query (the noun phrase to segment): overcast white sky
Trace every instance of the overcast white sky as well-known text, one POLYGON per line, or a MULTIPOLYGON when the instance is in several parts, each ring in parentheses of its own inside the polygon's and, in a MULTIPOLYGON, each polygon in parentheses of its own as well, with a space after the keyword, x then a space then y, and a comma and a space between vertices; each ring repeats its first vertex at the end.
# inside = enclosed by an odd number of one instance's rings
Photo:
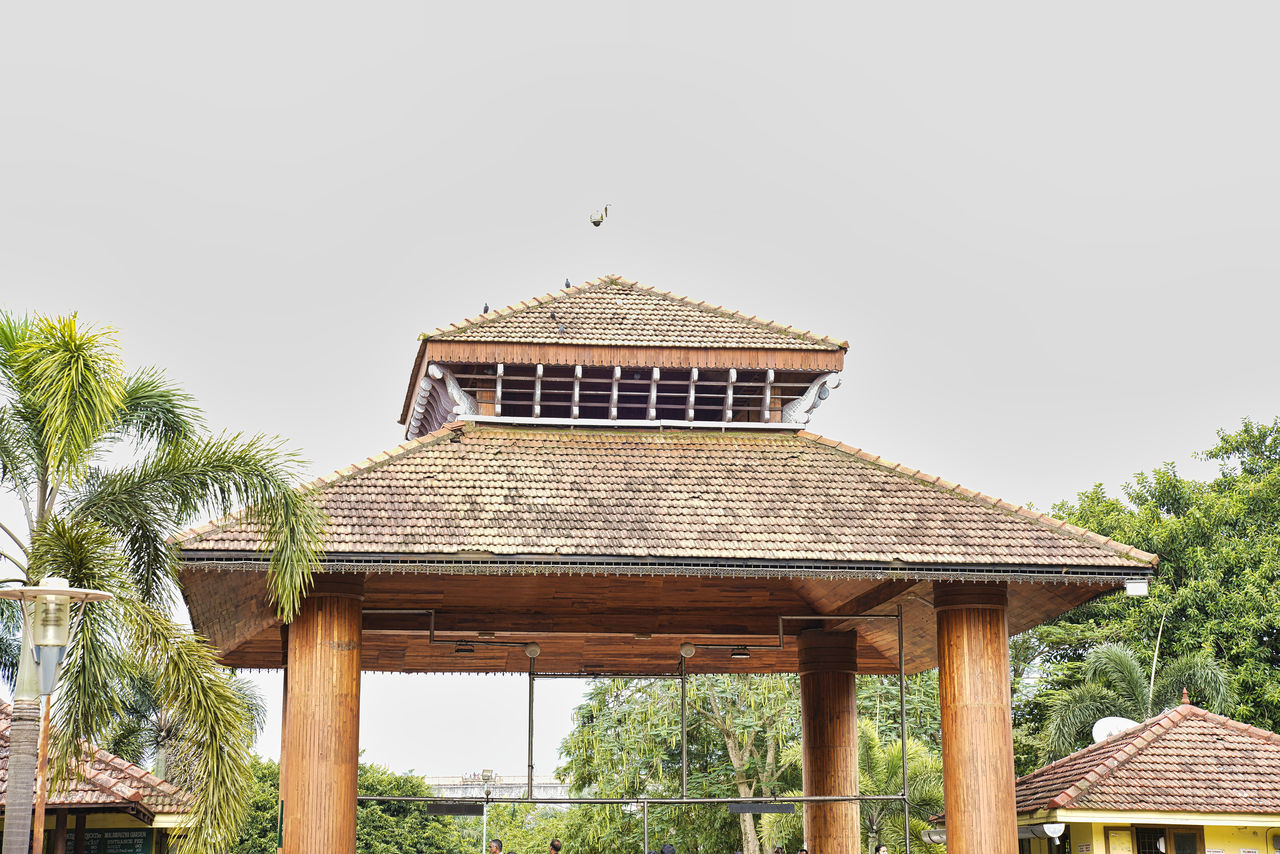
MULTIPOLYGON (((1045 507, 1100 480, 1115 489, 1133 472, 1175 459, 1197 474, 1189 454, 1213 444, 1215 429, 1276 415, 1276 315, 1280 277, 1280 158, 1278 8, 1271 3, 881 4, 626 4, 595 1, 579 4, 7 3, 0 28, 0 305, 15 311, 70 312, 118 327, 132 364, 158 364, 201 400, 213 425, 286 436, 323 473, 401 441, 397 417, 420 331, 608 272, 851 340, 845 384, 816 415, 812 429, 992 494, 1045 507), (613 203, 606 226, 590 228, 587 213, 613 203)), ((366 676, 362 734, 367 759, 431 774, 524 767, 524 683, 521 679, 366 676)), ((538 774, 551 773, 575 694, 572 682, 539 687, 538 774)), ((271 726, 260 749, 277 753, 279 726, 271 726)), ((261 680, 278 697, 278 674, 261 680)))

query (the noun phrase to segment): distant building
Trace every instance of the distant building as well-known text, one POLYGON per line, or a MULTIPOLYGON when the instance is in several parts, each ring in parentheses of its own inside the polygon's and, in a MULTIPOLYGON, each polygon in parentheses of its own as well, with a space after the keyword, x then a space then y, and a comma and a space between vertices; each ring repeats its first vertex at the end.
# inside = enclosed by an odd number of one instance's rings
MULTIPOLYGON (((85 854, 165 854, 169 848, 169 830, 182 824, 189 810, 191 795, 122 758, 95 747, 80 768, 78 778, 61 790, 49 792, 47 800, 45 851, 49 854, 68 854, 81 851, 85 854)), ((0 816, 6 803, 8 774, 10 706, 0 706, 0 816)))
POLYGON ((1019 828, 1060 824, 1065 826, 1058 845, 1046 838, 1020 838, 1021 854, 1277 854, 1280 850, 1280 735, 1243 724, 1186 703, 1031 773, 1015 782, 1019 828))

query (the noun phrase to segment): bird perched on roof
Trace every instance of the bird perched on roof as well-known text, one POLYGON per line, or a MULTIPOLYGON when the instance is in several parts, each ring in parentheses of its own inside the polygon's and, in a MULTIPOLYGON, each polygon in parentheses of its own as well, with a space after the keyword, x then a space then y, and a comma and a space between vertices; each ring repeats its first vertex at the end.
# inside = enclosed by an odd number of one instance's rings
POLYGON ((570 278, 566 278, 564 284, 564 288, 568 290, 571 286, 570 278))
POLYGON ((489 304, 486 302, 483 307, 483 312, 481 313, 485 313, 487 314, 490 310, 489 304))

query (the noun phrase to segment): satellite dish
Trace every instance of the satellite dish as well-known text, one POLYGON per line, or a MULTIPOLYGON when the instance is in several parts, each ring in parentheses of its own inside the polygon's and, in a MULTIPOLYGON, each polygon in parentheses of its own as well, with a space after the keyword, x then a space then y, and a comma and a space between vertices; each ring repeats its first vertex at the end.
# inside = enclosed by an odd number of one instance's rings
POLYGON ((1138 722, 1122 717, 1104 717, 1093 724, 1092 733, 1094 744, 1138 725, 1138 722))

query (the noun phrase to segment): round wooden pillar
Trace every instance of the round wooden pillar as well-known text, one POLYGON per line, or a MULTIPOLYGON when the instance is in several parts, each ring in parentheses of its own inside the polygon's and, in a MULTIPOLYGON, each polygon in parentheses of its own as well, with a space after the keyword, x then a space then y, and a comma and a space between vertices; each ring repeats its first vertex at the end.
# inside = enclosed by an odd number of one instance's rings
POLYGON ((948 854, 1017 854, 1007 615, 1007 584, 934 583, 934 605, 936 610, 942 743, 948 854))
POLYGON ((317 573, 315 585, 288 630, 288 678, 282 763, 286 770, 283 797, 283 851, 287 854, 355 854, 356 824, 363 576, 317 573))
MULTIPOLYGON (((808 795, 854 795, 858 793, 857 780, 858 761, 856 691, 857 637, 855 631, 841 632, 807 630, 798 635, 803 761, 803 794, 808 795)), ((856 801, 822 803, 805 803, 804 808, 804 834, 807 847, 816 854, 858 854, 860 845, 859 811, 856 801)))

